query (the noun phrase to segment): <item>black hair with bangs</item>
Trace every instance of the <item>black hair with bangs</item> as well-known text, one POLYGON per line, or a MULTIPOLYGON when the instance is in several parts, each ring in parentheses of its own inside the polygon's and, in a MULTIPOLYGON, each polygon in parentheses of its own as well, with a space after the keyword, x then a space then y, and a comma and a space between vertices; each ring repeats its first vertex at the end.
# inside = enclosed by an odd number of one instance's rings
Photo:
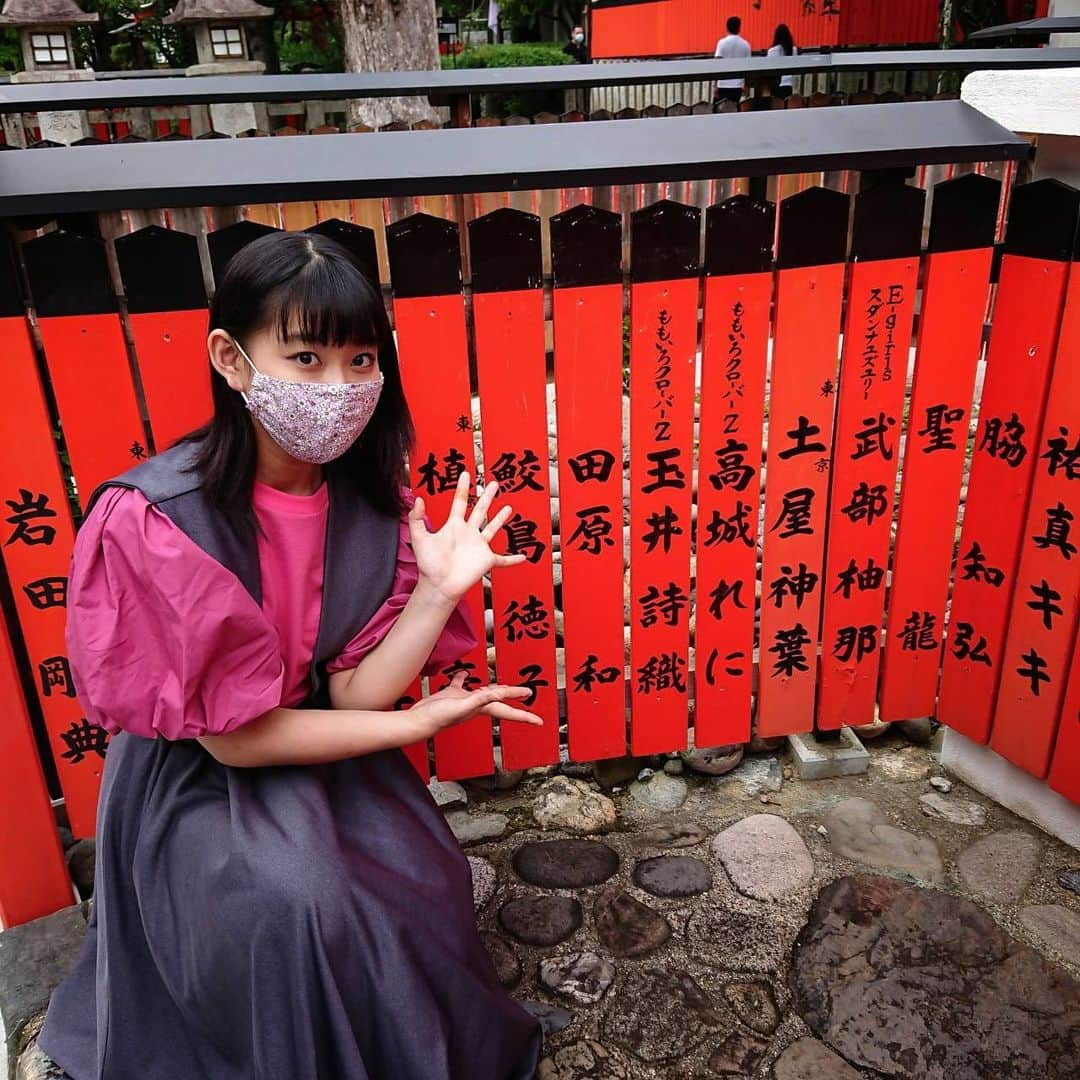
MULTIPOLYGON (((397 517, 406 511, 402 492, 405 456, 413 443, 413 427, 402 386, 396 349, 380 291, 363 272, 351 253, 334 239, 314 233, 272 232, 250 243, 230 258, 210 306, 208 331, 221 328, 246 348, 251 334, 272 329, 282 341, 301 339, 326 345, 375 345, 384 382, 376 410, 357 442, 323 468, 345 476, 376 510, 397 517)), ((195 463, 208 500, 227 517, 237 531, 244 535, 257 529, 252 503, 257 451, 253 421, 242 398, 210 364, 213 415, 209 423, 179 441, 200 443, 195 463)))

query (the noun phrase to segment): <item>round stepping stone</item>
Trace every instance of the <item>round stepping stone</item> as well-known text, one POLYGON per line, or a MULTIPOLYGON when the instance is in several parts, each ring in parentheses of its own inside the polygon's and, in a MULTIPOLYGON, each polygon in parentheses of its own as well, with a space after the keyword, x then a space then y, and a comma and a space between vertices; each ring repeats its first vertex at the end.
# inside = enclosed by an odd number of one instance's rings
POLYGON ((838 804, 824 819, 829 835, 833 851, 837 854, 895 874, 904 874, 917 880, 938 883, 944 879, 944 866, 937 844, 931 839, 919 836, 893 825, 874 803, 860 798, 849 798, 838 804))
POLYGON ((949 821, 955 824, 967 826, 980 826, 985 824, 987 816, 986 808, 968 800, 949 798, 935 791, 920 796, 921 811, 928 816, 949 821))
POLYGON ((455 809, 464 808, 468 803, 467 793, 462 785, 454 781, 447 781, 431 780, 428 784, 428 790, 439 807, 445 811, 455 809))
POLYGON ((981 899, 998 904, 1008 904, 1017 902, 1031 883, 1037 871, 1041 855, 1041 844, 1035 836, 1022 830, 1002 830, 980 839, 963 851, 957 859, 957 871, 962 881, 981 899))
POLYGON ((1038 941, 1074 963, 1080 958, 1080 915, 1059 905, 1041 905, 1025 907, 1019 913, 1019 920, 1038 941))
POLYGON ((610 1003, 601 1023, 601 1042, 621 1047, 647 1063, 666 1063, 682 1057, 692 1051, 712 1033, 730 1028, 731 1020, 699 983, 686 971, 667 968, 631 966, 621 980, 620 992, 610 998, 610 1003))
POLYGON ((757 1069, 769 1045, 768 1040, 738 1027, 722 1040, 708 1060, 708 1067, 711 1072, 724 1076, 748 1077, 756 1075, 757 1069))
POLYGON ((681 760, 693 771, 699 774, 717 776, 727 774, 743 760, 744 750, 742 743, 724 746, 680 751, 681 760))
MULTIPOLYGON (((605 1080, 628 1080, 629 1075, 625 1068, 602 1044, 592 1039, 583 1039, 563 1047, 554 1054, 554 1062, 558 1070, 558 1076, 574 1078, 589 1076, 601 1077, 605 1080)), ((542 1080, 538 1074, 537 1080, 542 1080)))
POLYGON ((709 835, 704 828, 692 822, 662 822, 638 833, 635 839, 636 845, 641 848, 659 847, 664 848, 681 848, 695 846, 704 840, 709 835))
POLYGON ((513 948, 500 936, 491 932, 485 932, 480 935, 485 947, 494 964, 498 979, 501 985, 508 989, 517 985, 522 975, 521 967, 513 948))
POLYGON ((598 896, 594 906, 594 921, 598 939, 603 946, 614 954, 627 957, 644 955, 657 949, 671 937, 671 927, 663 916, 622 890, 613 887, 606 890, 598 896))
POLYGON ((994 1077, 1043 1078, 1074 1076, 1080 1056, 1080 984, 1061 968, 1008 936, 985 910, 966 899, 892 878, 860 875, 839 879, 823 888, 799 937, 791 962, 789 982, 793 1006, 812 1031, 858 1068, 895 1080, 981 1080, 994 1077))
POLYGON ((789 1045, 773 1065, 773 1077, 778 1080, 860 1080, 860 1074, 835 1053, 818 1040, 808 1037, 804 1037, 789 1045))
POLYGON ((1065 889, 1080 895, 1080 869, 1067 869, 1059 872, 1057 876, 1058 883, 1065 889))
POLYGON ((745 896, 760 900, 773 900, 795 893, 808 885, 814 873, 813 859, 803 840, 790 824, 776 815, 758 814, 744 818, 719 834, 713 841, 712 849, 722 863, 736 889, 745 896))
POLYGON ((463 846, 499 837, 504 833, 509 823, 509 819, 505 814, 495 812, 471 814, 464 810, 452 810, 445 815, 447 821, 459 842, 463 846))
POLYGON ((582 925, 582 908, 577 899, 557 896, 515 898, 506 902, 499 909, 499 922, 505 930, 518 940, 534 946, 549 946, 568 940, 582 925))
POLYGON ((488 860, 477 856, 468 856, 473 886, 474 909, 478 910, 491 899, 496 889, 497 879, 495 868, 488 860))
POLYGON ((633 870, 633 880, 640 887, 655 896, 668 898, 687 897, 705 892, 711 886, 711 876, 707 867, 701 860, 690 856, 667 855, 639 861, 633 870))
POLYGON ((788 954, 799 929, 797 920, 790 920, 787 925, 757 912, 750 914, 728 908, 702 905, 692 914, 687 927, 687 938, 693 955, 705 964, 743 973, 766 974, 786 970, 788 954))
POLYGON ((550 1036, 566 1028, 570 1023, 573 1017, 568 1010, 533 1000, 522 1000, 518 1003, 540 1021, 543 1034, 545 1038, 550 1036))
POLYGON ((601 999, 614 979, 615 968, 613 963, 593 952, 580 952, 542 960, 538 968, 541 980, 548 988, 581 1004, 593 1004, 601 999))
POLYGON ((634 800, 641 805, 654 810, 668 812, 679 808, 686 799, 688 790, 686 780, 660 771, 646 782, 636 781, 631 784, 629 790, 634 800))
POLYGON ((896 751, 886 751, 872 755, 870 763, 872 768, 888 780, 903 782, 923 781, 930 776, 930 764, 924 751, 908 748, 896 751))
POLYGON ((746 1026, 763 1035, 771 1035, 779 1025, 780 1016, 771 987, 767 983, 756 981, 749 982, 737 982, 726 985, 723 991, 724 997, 737 1016, 746 1026))
POLYGON ((512 861, 515 872, 527 882, 545 888, 580 888, 599 884, 607 880, 619 869, 619 856, 611 847, 600 841, 569 838, 525 843, 515 851, 512 861))
POLYGON ((536 793, 532 808, 533 817, 542 829, 559 829, 576 833, 596 833, 611 828, 616 822, 616 808, 611 799, 591 789, 586 782, 559 775, 546 781, 536 793))

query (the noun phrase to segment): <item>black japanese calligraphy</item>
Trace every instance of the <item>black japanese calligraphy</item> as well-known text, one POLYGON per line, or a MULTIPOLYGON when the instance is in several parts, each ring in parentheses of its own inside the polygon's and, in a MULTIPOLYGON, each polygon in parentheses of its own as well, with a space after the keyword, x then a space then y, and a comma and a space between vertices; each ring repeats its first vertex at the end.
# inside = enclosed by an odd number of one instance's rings
POLYGON ((646 663, 637 669, 637 686, 640 693, 649 693, 672 689, 680 693, 686 693, 685 673, 686 659, 673 652, 657 654, 649 658, 646 663))
POLYGON ((512 599, 505 609, 502 627, 506 634, 506 640, 512 643, 527 637, 535 640, 546 639, 550 633, 550 616, 542 601, 531 593, 526 600, 520 603, 517 599, 512 599))
POLYGON ((681 612, 689 606, 689 597, 676 582, 672 581, 661 589, 654 585, 650 585, 645 593, 637 599, 641 609, 640 626, 647 628, 661 621, 665 624, 673 627, 678 625, 681 612))
POLYGON ((739 500, 734 511, 727 519, 714 509, 710 520, 707 524, 704 546, 710 547, 720 543, 733 543, 738 541, 749 547, 754 547, 754 538, 751 532, 751 507, 739 500))
POLYGON ((68 730, 60 732, 60 738, 68 748, 61 756, 72 764, 77 764, 83 761, 88 754, 95 753, 101 758, 105 759, 108 742, 108 736, 105 730, 83 718, 79 723, 73 722, 68 730))
POLYGON ((1007 420, 1000 417, 987 419, 982 438, 977 449, 1004 462, 1011 467, 1018 467, 1026 457, 1027 449, 1021 441, 1026 429, 1019 419, 1014 411, 1007 420))
POLYGON ((793 599, 795 608, 801 608, 804 600, 816 588, 819 578, 818 574, 809 570, 805 563, 800 562, 795 570, 786 564, 780 567, 781 576, 772 581, 767 599, 772 600, 777 608, 781 608, 786 597, 793 599))
POLYGON ((917 435, 927 440, 921 449, 924 454, 929 454, 937 451, 958 449, 958 445, 955 441, 955 427, 965 418, 965 410, 958 407, 950 408, 945 402, 926 407, 926 417, 924 427, 917 431, 917 435))
POLYGON ((816 493, 811 488, 797 488, 783 494, 780 514, 770 530, 774 532, 780 529, 779 538, 784 539, 797 535, 813 535, 814 529, 810 526, 813 502, 816 493))
POLYGON ((772 673, 773 677, 783 676, 790 677, 797 671, 806 673, 809 669, 805 648, 813 642, 806 628, 801 622, 797 622, 793 627, 777 631, 773 644, 767 650, 778 655, 772 673))
POLYGON ((1032 538, 1037 547, 1044 550, 1056 548, 1067 562, 1077 551, 1077 546, 1070 541, 1071 526, 1074 516, 1060 500, 1055 507, 1049 507, 1046 511, 1047 521, 1042 535, 1037 535, 1032 538))
POLYGON ((35 495, 26 489, 19 489, 19 500, 4 500, 14 513, 5 519, 7 523, 15 526, 14 530, 6 542, 5 547, 19 541, 29 546, 42 545, 49 546, 54 542, 56 530, 53 526, 36 523, 41 519, 57 517, 56 512, 49 507, 47 495, 40 493, 35 495))
POLYGON ((646 546, 646 553, 651 553, 662 543, 665 554, 670 552, 672 540, 675 536, 683 534, 683 529, 678 523, 679 519, 678 514, 669 506, 665 506, 663 513, 655 511, 646 518, 646 523, 649 531, 642 535, 641 540, 646 546))

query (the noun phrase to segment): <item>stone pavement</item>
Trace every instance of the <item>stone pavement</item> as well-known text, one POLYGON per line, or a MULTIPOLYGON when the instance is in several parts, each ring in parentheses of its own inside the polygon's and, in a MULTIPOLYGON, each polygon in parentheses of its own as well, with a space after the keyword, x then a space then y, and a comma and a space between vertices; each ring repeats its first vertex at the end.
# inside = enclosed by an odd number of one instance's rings
MULTIPOLYGON (((478 924, 504 985, 542 1020, 546 1033, 542 1080, 754 1077, 775 1080, 849 1080, 886 1077, 927 1080, 1062 1080, 1080 1075, 1080 855, 941 773, 932 747, 909 744, 895 728, 870 741, 868 773, 826 780, 797 781, 778 748, 743 757, 742 747, 542 768, 462 784, 431 784, 472 865, 478 924)), ((20 1080, 54 1076, 24 1035, 20 1080)))
POLYGON ((604 763, 596 770, 580 765, 531 770, 506 791, 446 784, 441 797, 458 799, 459 823, 478 815, 500 835, 468 841, 481 929, 506 986, 541 1017, 547 1030, 544 1080, 738 1077, 813 1080, 895 1077, 911 1080, 1048 1080, 1080 1076, 1080 855, 940 772, 932 748, 910 744, 893 730, 868 743, 871 765, 863 776, 799 782, 778 752, 741 756, 736 750, 604 763))

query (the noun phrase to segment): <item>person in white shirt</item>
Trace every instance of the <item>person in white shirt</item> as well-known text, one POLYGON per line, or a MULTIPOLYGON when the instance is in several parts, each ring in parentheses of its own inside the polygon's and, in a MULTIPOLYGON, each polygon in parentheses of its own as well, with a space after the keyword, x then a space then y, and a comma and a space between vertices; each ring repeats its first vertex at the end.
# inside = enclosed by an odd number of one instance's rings
MULTIPOLYGON (((737 15, 727 19, 726 27, 728 32, 726 36, 718 41, 714 53, 715 58, 738 59, 749 57, 752 52, 749 42, 740 35, 741 20, 737 15)), ((745 79, 740 78, 719 79, 716 84, 716 90, 714 100, 714 108, 718 108, 724 101, 731 101, 737 104, 741 100, 745 79)))
MULTIPOLYGON (((772 46, 767 51, 767 56, 789 56, 797 54, 798 50, 794 43, 790 28, 782 23, 777 25, 772 46)), ((794 75, 785 75, 780 78, 778 86, 774 77, 772 82, 776 96, 783 98, 789 97, 793 93, 794 75)))

